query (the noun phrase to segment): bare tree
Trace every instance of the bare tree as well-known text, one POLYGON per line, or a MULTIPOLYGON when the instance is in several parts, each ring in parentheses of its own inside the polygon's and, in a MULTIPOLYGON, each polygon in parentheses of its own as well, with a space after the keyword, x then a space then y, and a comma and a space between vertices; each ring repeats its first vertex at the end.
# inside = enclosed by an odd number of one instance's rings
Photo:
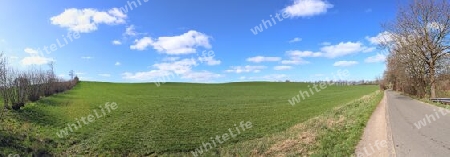
POLYGON ((0 93, 3 98, 3 100, 4 108, 8 109, 8 105, 9 103, 7 97, 8 96, 7 92, 8 88, 7 77, 8 73, 7 75, 8 70, 7 63, 8 65, 7 60, 3 53, 0 53, 0 93))
MULTIPOLYGON (((397 61, 404 59, 407 62, 416 61, 418 65, 410 65, 404 70, 408 70, 407 75, 420 72, 414 76, 422 75, 424 72, 426 75, 426 81, 429 86, 430 91, 429 92, 432 98, 436 97, 436 82, 441 60, 449 53, 450 47, 449 43, 450 25, 450 6, 448 0, 414 0, 409 6, 400 8, 396 20, 385 25, 386 31, 391 32, 391 37, 394 42, 391 46, 390 53, 398 53, 400 50, 402 54, 399 56, 395 56, 397 61)), ((415 79, 422 79, 420 78, 412 78, 415 79)))

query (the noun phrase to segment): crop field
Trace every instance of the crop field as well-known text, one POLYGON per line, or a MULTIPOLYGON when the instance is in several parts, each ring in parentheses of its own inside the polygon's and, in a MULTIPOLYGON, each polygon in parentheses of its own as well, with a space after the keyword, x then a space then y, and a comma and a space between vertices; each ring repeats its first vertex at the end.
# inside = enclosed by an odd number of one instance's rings
POLYGON ((95 152, 101 154, 109 154, 114 153, 143 155, 176 153, 193 151, 217 136, 220 136, 239 126, 241 122, 251 122, 252 127, 243 132, 242 128, 240 134, 217 146, 222 147, 244 141, 258 138, 285 130, 297 124, 319 115, 337 106, 361 97, 377 90, 378 86, 330 86, 293 106, 287 101, 302 91, 310 90, 307 83, 270 83, 264 82, 212 84, 169 83, 163 84, 159 87, 152 83, 132 84, 88 82, 82 82, 74 89, 65 93, 42 99, 36 103, 29 104, 23 109, 17 113, 8 113, 15 121, 9 122, 27 126, 26 130, 43 139, 51 152, 59 154, 82 154, 88 152, 95 152), (117 104, 117 109, 111 110, 91 123, 84 125, 63 137, 57 135, 61 130, 74 123, 82 117, 86 117, 95 111, 101 112, 107 102, 117 104))

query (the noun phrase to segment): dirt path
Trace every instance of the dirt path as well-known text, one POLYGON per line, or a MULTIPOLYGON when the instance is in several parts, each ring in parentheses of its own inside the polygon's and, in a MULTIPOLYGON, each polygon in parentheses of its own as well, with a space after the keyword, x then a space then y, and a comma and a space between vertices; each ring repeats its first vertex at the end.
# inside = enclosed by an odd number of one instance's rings
POLYGON ((355 155, 358 157, 391 157, 395 156, 391 134, 390 128, 388 123, 387 110, 387 102, 386 104, 387 96, 385 92, 385 96, 374 112, 371 116, 369 121, 365 129, 363 134, 362 139, 359 143, 356 149, 355 155))

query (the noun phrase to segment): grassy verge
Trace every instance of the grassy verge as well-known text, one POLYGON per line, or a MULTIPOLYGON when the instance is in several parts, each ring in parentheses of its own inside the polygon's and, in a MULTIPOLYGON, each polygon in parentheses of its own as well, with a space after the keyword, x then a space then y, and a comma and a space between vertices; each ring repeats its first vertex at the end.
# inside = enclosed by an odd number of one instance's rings
POLYGON ((415 97, 413 98, 416 99, 425 103, 431 104, 439 107, 445 108, 449 108, 450 106, 450 105, 445 104, 436 102, 434 102, 426 98, 422 98, 422 99, 415 97))
MULTIPOLYGON (((317 117, 311 119, 303 123, 298 124, 284 131, 260 138, 252 140, 241 142, 215 150, 211 150, 202 156, 293 156, 350 156, 354 154, 356 146, 359 142, 369 118, 383 97, 383 93, 379 91, 365 96, 359 99, 335 108, 317 117)), ((175 154, 165 154, 172 157, 175 154)), ((191 154, 176 154, 182 156, 191 154)))

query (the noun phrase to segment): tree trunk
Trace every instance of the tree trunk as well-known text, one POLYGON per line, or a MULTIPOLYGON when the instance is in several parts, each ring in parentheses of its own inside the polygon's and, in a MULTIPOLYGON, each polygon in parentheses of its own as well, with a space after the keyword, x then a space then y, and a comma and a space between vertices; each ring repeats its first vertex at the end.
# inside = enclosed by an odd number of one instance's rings
POLYGON ((430 91, 430 95, 431 93, 430 97, 432 98, 436 98, 436 83, 435 72, 436 68, 435 70, 435 65, 433 61, 431 61, 430 68, 430 86, 431 84, 430 91))

